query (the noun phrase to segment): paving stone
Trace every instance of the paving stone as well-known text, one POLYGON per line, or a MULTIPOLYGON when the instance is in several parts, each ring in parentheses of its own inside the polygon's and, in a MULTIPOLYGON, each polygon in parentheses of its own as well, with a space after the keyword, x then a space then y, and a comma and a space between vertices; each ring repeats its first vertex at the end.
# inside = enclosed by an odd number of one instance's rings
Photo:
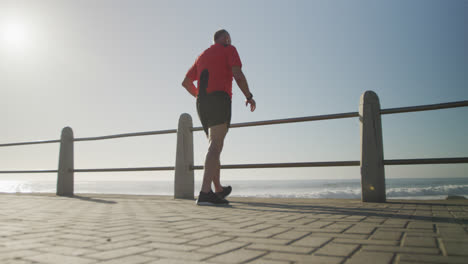
POLYGON ((242 237, 238 237, 231 241, 238 242, 247 242, 263 244, 283 245, 287 245, 286 244, 291 241, 288 239, 274 239, 272 238, 268 239, 260 238, 242 237))
POLYGON ((383 227, 379 227, 378 230, 380 232, 398 232, 407 233, 413 235, 418 235, 420 234, 424 235, 431 234, 436 234, 433 229, 415 229, 397 228, 383 227))
POLYGON ((371 239, 378 240, 395 240, 397 241, 401 239, 403 233, 398 231, 385 231, 377 230, 371 237, 371 239))
POLYGON ((248 262, 248 264, 288 264, 292 263, 290 261, 276 260, 270 260, 262 258, 260 258, 253 261, 248 262))
POLYGON ((102 238, 103 237, 105 237, 107 242, 107 239, 111 239, 112 242, 115 242, 126 241, 139 239, 143 237, 142 235, 130 235, 112 236, 107 236, 103 234, 102 238))
POLYGON ((437 243, 435 238, 428 237, 412 236, 408 236, 404 239, 403 246, 407 246, 426 247, 437 247, 437 243))
POLYGON ((372 233, 373 233, 376 228, 375 226, 367 225, 357 225, 345 231, 345 234, 364 234, 368 235, 372 233))
POLYGON ((278 252, 299 253, 306 254, 312 251, 313 248, 309 247, 288 246, 281 245, 261 244, 252 244, 247 246, 247 249, 262 250, 266 250, 278 252))
POLYGON ((185 243, 194 239, 181 238, 165 237, 152 237, 154 236, 145 238, 146 241, 153 242, 167 243, 176 244, 180 244, 185 243))
POLYGON ((70 226, 66 225, 68 226, 64 226, 60 229, 58 229, 54 232, 59 233, 66 233, 73 234, 88 235, 92 236, 94 235, 98 232, 103 232, 101 233, 109 234, 109 232, 107 232, 103 229, 97 229, 96 227, 90 228, 87 226, 79 225, 81 226, 73 225, 75 226, 70 226))
POLYGON ((337 222, 330 225, 323 228, 323 229, 338 230, 342 230, 342 231, 346 230, 350 228, 355 225, 348 223, 337 222))
POLYGON ((306 228, 314 228, 314 229, 318 228, 322 228, 329 225, 333 224, 335 222, 327 221, 314 221, 316 222, 312 222, 304 226, 306 228))
POLYGON ((38 241, 37 238, 38 238, 42 239, 39 241, 42 241, 50 239, 50 237, 54 237, 62 234, 55 232, 39 232, 29 231, 32 232, 28 234, 16 235, 15 238, 16 240, 20 240, 25 241, 33 240, 33 242, 37 242, 38 241))
POLYGON ((190 234, 186 234, 182 236, 181 237, 181 238, 186 239, 202 239, 208 237, 212 237, 220 234, 218 232, 210 231, 200 231, 202 232, 197 232, 190 234))
POLYGON ((176 259, 195 260, 199 261, 213 256, 214 254, 201 253, 195 252, 182 252, 178 251, 161 249, 158 249, 145 253, 145 256, 150 256, 162 258, 176 259))
POLYGON ((301 228, 296 228, 297 231, 301 231, 303 230, 308 232, 309 233, 320 233, 341 234, 345 229, 346 228, 341 228, 325 227, 327 228, 315 229, 310 228, 305 230, 301 228))
POLYGON ((451 237, 449 238, 458 237, 463 237, 467 236, 467 234, 463 227, 459 226, 455 226, 457 227, 439 227, 438 229, 438 233, 443 237, 451 237))
POLYGON ((18 240, 20 241, 16 241, 8 242, 4 244, 5 250, 11 251, 12 250, 24 250, 37 248, 46 246, 48 244, 42 243, 26 243, 28 242, 21 243, 24 241, 18 240))
POLYGON ((132 255, 134 256, 129 256, 100 262, 97 264, 139 264, 146 263, 150 261, 155 260, 155 258, 146 256, 136 255, 132 255))
POLYGON ((93 241, 98 239, 102 239, 101 237, 91 236, 86 235, 70 234, 64 234, 66 235, 61 235, 57 237, 58 239, 71 240, 89 241, 93 241))
POLYGON ((249 243, 236 242, 230 241, 226 241, 228 242, 225 242, 210 246, 201 248, 196 251, 201 252, 212 254, 219 254, 227 252, 236 249, 246 246, 249 243))
POLYGON ((260 231, 259 233, 266 234, 270 235, 271 236, 277 235, 285 232, 291 229, 292 228, 280 227, 272 227, 260 231))
POLYGON ((383 227, 384 226, 401 227, 402 228, 406 227, 408 225, 408 221, 404 220, 394 219, 388 219, 383 223, 383 227))
POLYGON ((96 262, 94 260, 81 257, 68 256, 56 254, 48 253, 44 254, 43 254, 26 257, 24 259, 33 261, 41 263, 54 264, 61 264, 65 263, 70 264, 84 264, 96 262))
POLYGON ((334 233, 313 233, 309 236, 318 237, 337 238, 357 239, 361 240, 362 239, 368 239, 370 235, 352 234, 334 233))
POLYGON ((52 253, 64 255, 75 256, 80 256, 80 255, 96 253, 97 252, 96 250, 80 248, 71 247, 57 246, 49 246, 45 247, 37 248, 37 250, 42 252, 45 253, 52 253))
POLYGON ((308 236, 306 237, 301 239, 291 244, 291 245, 295 246, 312 247, 320 247, 327 243, 327 242, 331 241, 331 238, 325 237, 308 236))
POLYGON ((433 230, 434 228, 434 224, 430 223, 426 223, 416 222, 413 221, 409 223, 408 226, 409 229, 428 229, 433 230))
POLYGON ((150 251, 150 249, 139 247, 126 247, 128 248, 118 249, 114 250, 104 251, 97 253, 86 255, 86 257, 104 260, 121 257, 135 254, 144 253, 150 251))
POLYGON ((276 260, 293 261, 296 263, 301 263, 334 264, 338 264, 343 262, 344 258, 340 257, 324 256, 311 255, 301 254, 294 254, 284 253, 272 252, 262 257, 266 259, 276 260))
MULTIPOLYGON (((230 236, 234 237, 239 236, 255 238, 269 238, 273 236, 272 234, 266 233, 256 232, 258 233, 246 232, 244 231, 246 230, 242 230, 234 231, 236 230, 231 230, 227 232, 223 232, 222 235, 226 236, 230 236)), ((280 238, 282 237, 277 237, 280 238)), ((275 237, 276 239, 276 236, 275 237)))
POLYGON ((104 243, 105 240, 103 238, 102 241, 95 240, 91 242, 92 241, 85 241, 57 239, 58 240, 48 241, 45 243, 49 245, 63 246, 79 248, 90 248, 96 246, 97 244, 101 245, 100 244, 104 243))
POLYGON ((139 246, 145 244, 149 243, 148 242, 133 240, 127 240, 115 242, 112 239, 112 242, 103 243, 99 245, 94 247, 94 249, 105 251, 106 250, 111 250, 120 248, 124 248, 134 246, 139 246))
POLYGON ((223 254, 207 260, 208 262, 223 263, 241 263, 246 262, 250 260, 252 260, 266 254, 266 251, 249 250, 245 249, 242 249, 238 250, 223 254))
POLYGON ((389 264, 391 263, 394 256, 394 254, 390 253, 370 252, 364 251, 360 251, 354 255, 344 263, 347 264, 389 264))
POLYGON ((314 252, 314 255, 323 255, 332 256, 347 257, 351 255, 359 246, 360 245, 352 244, 343 244, 335 243, 331 242, 314 252))
POLYGON ((369 223, 376 224, 382 224, 386 219, 382 217, 368 217, 362 221, 360 222, 362 223, 371 224, 369 223))
POLYGON ((35 262, 30 261, 15 259, 11 259, 9 260, 2 260, 2 264, 32 264, 35 262))
MULTIPOLYGON (((252 232, 258 232, 258 231, 270 229, 275 227, 276 226, 268 223, 262 222, 264 223, 259 223, 255 225, 249 226, 249 227, 245 229, 248 230, 252 232)), ((280 232, 284 231, 288 231, 287 230, 286 228, 281 228, 280 232)))
POLYGON ((416 262, 427 263, 449 264, 466 264, 466 257, 456 256, 435 256, 431 255, 411 254, 400 254, 400 261, 404 261, 412 263, 418 263, 416 262))
POLYGON ((159 259, 161 260, 152 261, 144 264, 206 264, 209 262, 193 261, 182 260, 170 259, 159 259))
POLYGON ((365 219, 368 217, 366 216, 353 215, 351 216, 346 217, 347 220, 352 220, 350 219, 355 220, 356 220, 360 221, 365 219))
POLYGON ((305 236, 309 234, 309 232, 295 231, 288 231, 284 233, 282 233, 273 237, 274 238, 284 239, 288 239, 293 240, 298 239, 305 236))
POLYGON ((451 256, 468 256, 468 241, 460 242, 462 241, 443 241, 443 243, 444 245, 448 255, 451 256))
POLYGON ((228 240, 232 240, 233 238, 234 237, 220 236, 213 236, 211 237, 206 237, 201 239, 197 239, 189 242, 189 244, 195 245, 206 246, 207 246, 220 243, 228 240))
POLYGON ((13 251, 5 251, 0 254, 0 259, 3 263, 3 260, 7 259, 11 259, 25 257, 37 255, 40 255, 41 253, 41 252, 29 250, 17 250, 13 251))
POLYGON ((201 248, 200 246, 188 245, 181 245, 164 243, 154 242, 152 243, 144 244, 139 247, 143 248, 160 249, 167 249, 179 251, 190 251, 201 248))
POLYGON ((406 253, 413 253, 426 254, 435 255, 440 254, 440 250, 437 248, 412 247, 387 246, 367 245, 364 245, 362 248, 363 251, 381 252, 385 252, 406 253))
POLYGON ((360 239, 356 239, 340 238, 336 238, 332 241, 338 243, 351 244, 370 245, 384 245, 395 246, 400 244, 400 242, 392 240, 378 240, 360 239))

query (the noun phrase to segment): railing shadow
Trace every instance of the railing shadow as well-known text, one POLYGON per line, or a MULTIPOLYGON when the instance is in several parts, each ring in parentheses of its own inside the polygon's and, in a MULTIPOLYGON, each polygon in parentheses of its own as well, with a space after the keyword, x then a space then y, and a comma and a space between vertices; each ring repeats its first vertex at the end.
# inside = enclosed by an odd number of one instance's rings
POLYGON ((431 206, 468 206, 468 200, 463 200, 459 199, 461 200, 442 200, 439 202, 428 202, 420 201, 422 202, 412 201, 399 201, 387 200, 386 204, 392 204, 411 205, 418 205, 424 206, 422 205, 431 206))
MULTIPOLYGON (((377 217, 397 219, 408 220, 413 220, 443 223, 447 223, 468 224, 468 219, 462 219, 450 217, 430 216, 413 215, 400 212, 402 210, 409 210, 411 209, 386 207, 384 208, 363 208, 335 206, 314 205, 294 204, 284 204, 264 202, 250 202, 234 201, 230 203, 233 205, 232 209, 252 211, 291 213, 321 215, 337 215, 354 216, 377 217)), ((418 203, 390 202, 389 204, 428 205, 438 206, 445 205, 453 207, 454 206, 466 206, 468 205, 456 204, 440 204, 436 203, 432 204, 424 203, 418 203)))
POLYGON ((118 203, 114 201, 110 201, 96 198, 82 196, 76 195, 72 195, 74 196, 64 196, 66 197, 74 199, 76 199, 84 201, 99 203, 108 204, 116 204, 118 203))

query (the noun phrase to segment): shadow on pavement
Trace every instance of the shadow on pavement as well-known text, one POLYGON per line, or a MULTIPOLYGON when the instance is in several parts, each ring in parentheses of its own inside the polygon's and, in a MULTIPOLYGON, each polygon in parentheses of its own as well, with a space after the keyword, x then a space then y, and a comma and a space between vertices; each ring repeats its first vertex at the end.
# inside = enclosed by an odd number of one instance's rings
MULTIPOLYGON (((404 212, 414 210, 407 208, 397 208, 387 207, 373 208, 351 207, 343 207, 338 204, 335 206, 292 204, 286 204, 262 202, 248 202, 237 201, 232 202, 233 208, 239 210, 245 210, 271 212, 281 212, 318 215, 322 214, 331 215, 360 216, 371 217, 379 217, 396 219, 413 220, 448 223, 468 224, 468 219, 462 219, 450 217, 428 216, 414 215, 404 212)), ((459 204, 437 204, 421 203, 389 202, 388 205, 395 204, 422 205, 431 205, 442 206, 446 205, 451 207, 458 206, 464 206, 459 204)), ((432 212, 432 208, 426 208, 427 211, 432 212)), ((418 211, 425 210, 418 207, 418 211)), ((464 210, 461 207, 460 210, 464 210)))
POLYGON ((112 204, 117 204, 117 202, 113 201, 104 200, 90 197, 87 197, 75 195, 73 196, 67 196, 70 198, 77 199, 85 201, 93 202, 97 203, 112 204))

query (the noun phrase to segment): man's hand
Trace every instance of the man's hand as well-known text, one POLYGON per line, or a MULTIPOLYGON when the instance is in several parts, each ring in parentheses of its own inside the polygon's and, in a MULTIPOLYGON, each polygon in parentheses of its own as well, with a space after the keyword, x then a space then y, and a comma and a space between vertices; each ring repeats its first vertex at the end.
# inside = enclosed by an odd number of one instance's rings
POLYGON ((192 96, 196 97, 197 95, 197 89, 193 83, 193 82, 194 81, 187 77, 186 76, 182 83, 182 85, 192 96))
POLYGON ((248 84, 244 74, 243 73, 240 66, 233 66, 232 69, 233 76, 236 81, 237 84, 241 90, 247 98, 251 98, 246 100, 246 106, 250 105, 251 112, 255 111, 256 107, 256 103, 254 99, 252 99, 252 95, 249 90, 248 84), (249 95, 250 93, 250 97, 248 97, 249 95))
POLYGON ((247 107, 249 103, 250 105, 251 112, 255 111, 256 107, 256 103, 254 99, 253 98, 249 100, 246 100, 246 105, 247 107))

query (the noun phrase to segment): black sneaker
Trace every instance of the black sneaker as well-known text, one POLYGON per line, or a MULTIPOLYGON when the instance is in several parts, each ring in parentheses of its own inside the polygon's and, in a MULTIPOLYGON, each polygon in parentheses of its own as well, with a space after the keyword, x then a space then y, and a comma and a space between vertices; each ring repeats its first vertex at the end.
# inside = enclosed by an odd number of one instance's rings
POLYGON ((225 200, 226 199, 220 197, 211 191, 208 193, 200 192, 199 196, 196 202, 197 205, 228 205, 229 203, 229 201, 225 200))
POLYGON ((222 187, 223 189, 224 190, 220 192, 216 192, 216 195, 220 196, 219 197, 224 199, 226 197, 231 193, 232 189, 232 187, 230 186, 226 186, 228 187, 222 187))

